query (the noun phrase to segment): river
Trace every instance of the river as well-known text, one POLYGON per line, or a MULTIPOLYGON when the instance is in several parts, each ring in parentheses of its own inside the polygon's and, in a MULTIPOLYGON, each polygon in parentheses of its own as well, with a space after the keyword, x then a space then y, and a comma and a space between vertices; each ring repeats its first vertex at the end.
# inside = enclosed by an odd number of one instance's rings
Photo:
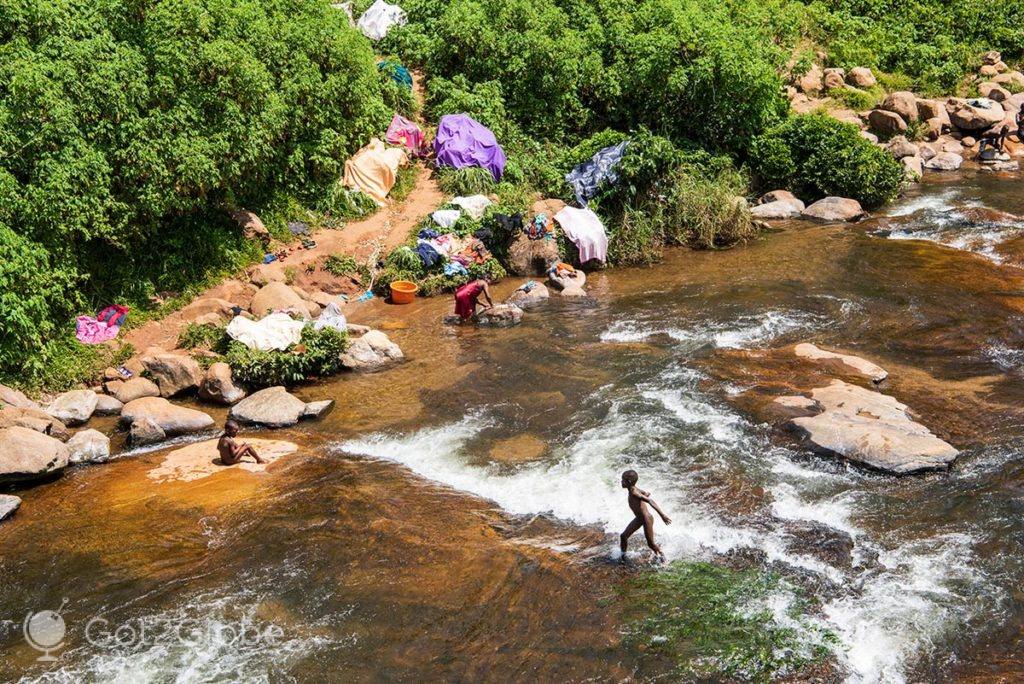
POLYGON ((618 563, 617 535, 631 517, 617 479, 631 467, 674 521, 656 529, 669 558, 729 563, 738 558, 783 574, 815 604, 801 625, 833 634, 823 681, 879 682, 1020 679, 1024 674, 1018 646, 1024 636, 1022 467, 1024 338, 1024 196, 1019 178, 967 172, 954 176, 932 175, 882 215, 852 226, 788 225, 746 246, 719 252, 672 251, 654 268, 610 270, 590 276, 591 302, 553 301, 510 330, 443 327, 449 301, 431 298, 402 308, 376 304, 366 314, 406 350, 410 361, 381 375, 348 376, 297 390, 303 399, 335 398, 338 407, 322 421, 262 435, 294 441, 301 449, 260 475, 233 470, 189 482, 154 482, 147 473, 161 463, 167 448, 129 453, 105 466, 80 468, 22 493, 23 509, 0 531, 0 679, 50 681, 565 680, 672 679, 671 664, 633 647, 623 636, 632 577, 653 571, 634 536, 628 563, 618 563), (912 406, 920 421, 963 452, 950 472, 904 478, 887 477, 809 452, 762 420, 766 399, 825 381, 779 349, 802 340, 870 358, 891 372, 883 391, 912 406), (41 663, 21 632, 25 614, 59 609, 68 631, 56 663, 41 663), (238 625, 279 630, 273 644, 235 639, 238 625), (821 552, 813 538, 852 539, 848 555, 821 552), (187 626, 192 640, 169 638, 166 625, 187 626), (120 625, 121 648, 106 644, 120 625))

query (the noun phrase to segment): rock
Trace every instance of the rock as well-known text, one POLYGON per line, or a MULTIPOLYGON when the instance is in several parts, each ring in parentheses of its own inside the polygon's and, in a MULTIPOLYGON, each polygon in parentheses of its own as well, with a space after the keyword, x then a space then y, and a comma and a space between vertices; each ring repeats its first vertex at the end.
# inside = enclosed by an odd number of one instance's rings
POLYGON ((868 140, 874 144, 878 144, 879 140, 878 136, 874 134, 867 131, 861 131, 860 136, 868 140))
POLYGON ((547 301, 550 297, 550 293, 547 287, 541 283, 536 282, 528 292, 521 289, 516 290, 506 299, 505 303, 514 305, 522 309, 532 307, 547 301))
POLYGON ((0 429, 0 484, 29 481, 47 477, 60 473, 68 465, 69 453, 67 445, 53 437, 25 427, 15 426, 0 429))
POLYGON ((147 472, 148 478, 159 483, 171 481, 179 481, 188 482, 231 471, 247 471, 253 474, 263 474, 277 460, 298 451, 298 445, 288 441, 262 439, 246 436, 244 441, 255 449, 265 463, 259 464, 248 458, 230 466, 225 466, 222 462, 217 448, 218 438, 197 442, 169 451, 160 465, 147 472))
POLYGON ((976 140, 970 136, 966 136, 961 139, 961 143, 962 147, 967 148, 971 148, 976 144, 976 140))
POLYGON ((787 190, 773 190, 762 195, 755 203, 755 205, 760 205, 778 201, 799 201, 799 199, 791 192, 787 190))
POLYGON ((959 140, 948 139, 942 142, 940 150, 942 152, 950 152, 956 154, 961 154, 963 151, 963 146, 959 140))
POLYGON ((245 397, 246 392, 234 383, 231 368, 227 363, 217 362, 210 366, 200 386, 199 394, 201 398, 214 402, 227 405, 233 404, 245 397))
POLYGON ((510 327, 518 324, 522 321, 523 311, 519 307, 513 304, 498 304, 493 307, 479 311, 474 317, 477 324, 499 327, 510 327))
POLYGON ((21 504, 21 499, 17 496, 5 494, 0 494, 0 522, 12 516, 21 504))
POLYGON ((990 78, 995 76, 1000 73, 998 69, 993 65, 989 65, 985 64, 987 65, 982 65, 979 69, 979 76, 986 78, 990 78))
POLYGON ((242 230, 245 238, 250 240, 255 239, 265 243, 270 241, 271 236, 269 231, 258 216, 249 210, 241 209, 242 210, 232 211, 230 215, 242 230))
POLYGON ((282 311, 297 314, 304 319, 309 319, 309 309, 301 297, 290 287, 282 282, 270 282, 259 289, 253 297, 249 310, 260 319, 269 313, 282 311))
POLYGON ((845 70, 841 68, 826 68, 824 71, 824 77, 823 81, 825 89, 832 89, 843 88, 845 85, 845 70))
POLYGON ((906 132, 908 127, 906 121, 899 115, 893 112, 880 109, 876 109, 871 111, 868 117, 869 124, 873 130, 883 135, 892 135, 906 132))
POLYGON ((0 409, 0 429, 15 426, 31 429, 65 442, 69 435, 64 423, 39 408, 20 408, 8 405, 0 409))
POLYGON ((906 91, 897 91, 889 94, 883 102, 880 108, 899 115, 902 120, 909 123, 918 119, 918 113, 917 98, 912 92, 906 91))
POLYGON ((951 152, 942 152, 924 162, 924 167, 931 170, 947 171, 951 171, 959 169, 963 162, 963 157, 958 154, 951 152))
POLYGON ((853 67, 847 75, 847 81, 852 85, 859 88, 869 88, 875 86, 877 81, 871 70, 866 67, 853 67))
POLYGON ((1014 90, 1019 90, 1020 88, 1024 88, 1024 75, 1019 71, 1010 71, 1010 72, 998 74, 992 80, 1001 86, 1005 87, 1009 86, 1014 90))
POLYGON ((891 139, 886 149, 898 160, 907 157, 917 156, 918 150, 916 145, 908 141, 905 136, 897 136, 891 139))
POLYGON ((982 170, 987 171, 1017 171, 1020 169, 1020 165, 1018 161, 994 161, 992 162, 985 162, 982 167, 982 170))
POLYGON ((841 455, 855 462, 890 473, 903 474, 946 468, 958 455, 957 450, 931 433, 928 429, 910 418, 906 406, 893 397, 835 380, 829 385, 812 391, 812 397, 822 405, 824 411, 816 416, 794 418, 789 423, 818 450, 841 455))
POLYGON ((569 287, 574 287, 582 289, 586 281, 586 274, 578 268, 573 275, 562 276, 549 274, 549 282, 553 284, 557 289, 562 290, 569 287))
POLYGON ((998 103, 991 100, 982 99, 981 101, 990 104, 986 107, 965 103, 950 113, 950 120, 953 126, 966 131, 972 131, 986 129, 1003 120, 1005 113, 1002 107, 998 103))
POLYGON ((156 421, 148 417, 143 417, 131 423, 129 430, 129 441, 132 445, 141 446, 158 443, 164 441, 167 437, 165 432, 156 421))
POLYGON ((335 407, 335 401, 332 399, 317 401, 307 402, 300 418, 306 419, 308 418, 315 419, 320 419, 329 413, 335 407))
POLYGON ((888 372, 872 362, 857 356, 827 351, 822 349, 811 343, 796 344, 793 351, 797 357, 806 359, 823 366, 841 371, 855 374, 865 378, 877 384, 883 382, 888 376, 888 372))
POLYGON ((346 330, 349 336, 354 337, 358 337, 363 335, 372 330, 370 327, 351 323, 347 323, 346 330))
POLYGON ((147 378, 143 377, 136 377, 124 382, 114 393, 114 397, 123 404, 126 404, 137 399, 147 397, 156 397, 160 396, 160 389, 156 384, 147 378))
POLYGON ((350 370, 359 371, 373 371, 403 360, 404 355, 400 348, 387 337, 384 333, 377 330, 371 330, 352 342, 341 357, 342 365, 350 370))
POLYGON ((98 396, 93 390, 73 390, 60 395, 47 407, 46 412, 67 425, 79 425, 87 422, 94 412, 98 401, 98 396))
POLYGON ((224 299, 216 298, 201 298, 193 301, 182 309, 180 313, 182 319, 196 323, 207 322, 218 324, 233 318, 232 303, 224 299))
POLYGON ((798 81, 797 85, 802 92, 808 94, 815 94, 820 92, 823 88, 824 83, 823 78, 823 73, 820 67, 816 64, 812 64, 810 68, 798 81))
POLYGON ((569 285, 560 291, 560 296, 567 298, 583 298, 587 297, 586 291, 581 287, 573 285, 569 285))
POLYGON ((822 222, 841 222, 856 221, 868 215, 856 200, 837 197, 827 197, 812 204, 801 213, 802 217, 822 222))
POLYGON ((938 139, 942 133, 944 126, 942 119, 938 117, 933 117, 925 120, 925 127, 924 134, 926 138, 933 141, 938 139))
POLYGON ((787 521, 786 527, 790 538, 787 548, 791 553, 817 558, 833 567, 852 568, 854 540, 848 533, 816 521, 787 521))
POLYGON ((40 409, 39 404, 29 399, 20 391, 0 384, 0 407, 5 406, 11 406, 19 408, 25 408, 40 409))
POLYGON ((306 410, 306 404, 291 394, 282 386, 277 386, 258 391, 243 399, 232 407, 229 417, 243 423, 260 425, 273 428, 280 428, 295 425, 306 410))
POLYGON ((983 82, 978 85, 979 94, 984 98, 987 98, 997 102, 1001 103, 1009 99, 1011 95, 1009 91, 993 82, 983 82))
POLYGON ((345 302, 339 296, 330 294, 321 290, 316 290, 310 293, 310 300, 319 306, 325 308, 331 304, 336 304, 340 307, 344 305, 345 302))
POLYGON ((793 218, 798 217, 805 208, 805 204, 797 199, 792 200, 779 200, 757 205, 750 209, 751 216, 762 219, 771 220, 776 220, 793 218))
POLYGON ((910 157, 904 157, 900 160, 904 168, 905 177, 912 182, 918 182, 923 176, 923 159, 919 156, 914 156, 910 157))
POLYGON ((167 398, 188 391, 196 389, 203 380, 204 376, 202 369, 196 360, 186 355, 166 353, 143 357, 142 361, 150 375, 159 388, 160 396, 167 398))
POLYGON ((163 431, 169 436, 194 433, 212 427, 214 423, 213 418, 201 411, 173 404, 163 397, 144 397, 126 403, 122 410, 120 420, 123 425, 130 425, 144 418, 150 419, 163 431))
POLYGON ((978 153, 978 159, 983 162, 1006 161, 1010 161, 1009 155, 1004 152, 1000 152, 992 147, 988 147, 978 153))
POLYGON ((550 264, 560 261, 560 257, 557 240, 547 239, 531 240, 525 233, 521 232, 512 240, 508 250, 508 257, 509 271, 515 275, 524 276, 545 274, 550 264))
POLYGON ((919 98, 915 100, 919 120, 925 120, 938 117, 948 122, 948 115, 944 103, 938 100, 919 98))
POLYGON ((934 157, 937 153, 933 147, 926 145, 922 145, 919 149, 919 154, 923 162, 928 160, 934 157))
POLYGON ((114 397, 107 395, 98 395, 97 404, 93 415, 103 415, 101 416, 118 415, 123 407, 123 403, 114 397))
POLYGON ((87 429, 77 433, 70 438, 67 443, 70 464, 87 463, 102 463, 108 461, 110 457, 110 439, 102 433, 94 429, 87 429))
POLYGON ((991 50, 982 54, 981 59, 983 65, 994 65, 1002 61, 1001 53, 999 51, 991 50))
POLYGON ((781 396, 774 399, 770 407, 771 413, 780 418, 789 419, 816 415, 822 411, 822 407, 814 400, 807 397, 799 396, 781 396))

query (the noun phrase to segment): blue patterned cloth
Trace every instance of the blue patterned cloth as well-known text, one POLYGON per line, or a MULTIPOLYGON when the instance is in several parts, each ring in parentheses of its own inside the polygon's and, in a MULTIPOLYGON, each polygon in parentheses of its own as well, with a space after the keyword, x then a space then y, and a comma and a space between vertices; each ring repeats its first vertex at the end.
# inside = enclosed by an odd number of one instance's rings
POLYGON ((565 179, 573 189, 577 201, 581 207, 586 207, 588 200, 594 197, 602 185, 614 185, 618 180, 617 168, 621 161, 629 140, 601 149, 589 160, 578 165, 566 175, 565 179))

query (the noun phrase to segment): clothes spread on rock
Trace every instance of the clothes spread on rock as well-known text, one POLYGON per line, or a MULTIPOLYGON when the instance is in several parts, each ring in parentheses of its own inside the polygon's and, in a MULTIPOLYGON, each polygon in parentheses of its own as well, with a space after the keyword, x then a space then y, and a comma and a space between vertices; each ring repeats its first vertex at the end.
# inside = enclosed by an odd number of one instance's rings
POLYGON ((610 146, 598 151, 591 159, 576 166, 566 175, 565 179, 573 189, 577 201, 580 205, 585 207, 590 199, 594 197, 603 184, 612 185, 618 181, 618 174, 617 169, 622 159, 629 141, 624 141, 616 145, 610 146))
POLYGON ((554 221, 544 213, 539 213, 523 229, 529 239, 533 240, 544 239, 554 239, 554 221))
POLYGON ((357 26, 363 34, 372 40, 382 40, 393 26, 404 26, 407 22, 407 14, 399 5, 387 3, 383 0, 376 0, 362 15, 357 22, 357 26))
POLYGON ((283 351, 298 343, 305 323, 294 319, 286 313, 271 313, 258 321, 254 321, 242 316, 236 316, 228 325, 226 329, 228 336, 250 348, 264 351, 271 350, 283 351))
POLYGON ((475 312, 476 301, 478 297, 483 290, 483 284, 478 280, 474 280, 458 288, 455 294, 455 312, 461 319, 466 320, 470 319, 475 312))
POLYGON ((444 266, 444 275, 449 277, 460 276, 467 276, 469 275, 468 271, 464 265, 457 261, 449 261, 444 266))
POLYGON ((461 210, 455 209, 449 209, 447 210, 436 210, 431 215, 432 220, 438 225, 445 229, 451 228, 458 220, 461 216, 461 210))
POLYGON ((126 320, 130 308, 119 305, 112 305, 106 307, 99 312, 96 317, 84 316, 78 316, 76 320, 76 339, 85 344, 98 344, 114 339, 126 320))
POLYGON ((491 200, 483 195, 478 194, 470 196, 457 196, 452 199, 451 203, 457 205, 468 215, 475 220, 480 220, 483 216, 487 207, 492 204, 491 200))
POLYGON ((487 128, 466 114, 452 114, 441 117, 433 144, 438 166, 447 166, 458 169, 469 167, 479 167, 489 170, 495 182, 501 179, 506 162, 506 156, 492 132, 487 128))
POLYGON ((359 190, 372 198, 379 204, 383 204, 387 195, 395 183, 398 169, 407 162, 407 154, 402 148, 388 148, 381 140, 374 138, 351 158, 345 162, 343 181, 344 186, 359 190))
POLYGON ((406 147, 415 155, 422 155, 424 151, 424 136, 422 130, 413 122, 395 113, 385 135, 385 139, 388 143, 406 147))
POLYGON ((330 302, 323 310, 318 318, 313 323, 314 330, 319 330, 328 327, 335 329, 341 332, 347 332, 347 319, 341 311, 340 306, 335 302, 330 302))
POLYGON ((566 206, 557 213, 554 218, 568 239, 575 244, 579 252, 580 263, 584 264, 589 261, 594 260, 605 262, 608 248, 608 239, 603 225, 598 216, 591 209, 566 206))

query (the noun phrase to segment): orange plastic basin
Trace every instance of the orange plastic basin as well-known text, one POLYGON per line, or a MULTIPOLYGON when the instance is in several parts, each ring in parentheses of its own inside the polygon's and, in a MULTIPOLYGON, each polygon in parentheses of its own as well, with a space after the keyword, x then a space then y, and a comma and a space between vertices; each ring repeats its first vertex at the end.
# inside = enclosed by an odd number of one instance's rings
POLYGON ((397 280, 390 283, 391 299, 393 304, 408 304, 413 302, 419 287, 413 282, 401 280, 397 280))

